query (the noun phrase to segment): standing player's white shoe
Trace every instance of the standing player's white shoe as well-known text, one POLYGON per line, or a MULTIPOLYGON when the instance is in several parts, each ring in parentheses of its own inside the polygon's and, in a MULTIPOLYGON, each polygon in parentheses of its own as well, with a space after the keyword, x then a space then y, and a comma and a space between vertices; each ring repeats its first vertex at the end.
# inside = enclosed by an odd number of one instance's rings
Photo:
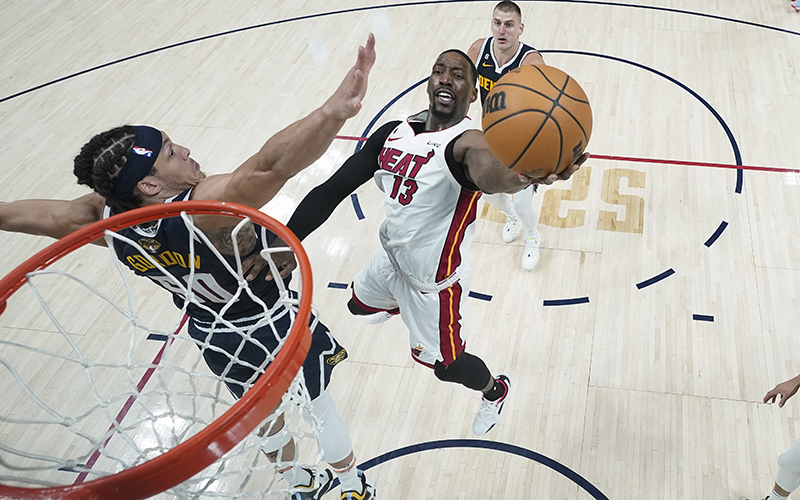
POLYGON ((515 240, 518 236, 520 232, 521 226, 519 219, 517 218, 515 214, 510 215, 506 214, 507 219, 502 232, 502 238, 504 242, 509 243, 515 240))
POLYGON ((524 270, 529 271, 533 269, 537 264, 539 260, 540 254, 539 250, 541 237, 537 229, 533 229, 530 233, 526 231, 525 236, 526 238, 524 251, 521 263, 524 270))
POLYGON ((510 389, 510 380, 505 374, 501 374, 496 379, 506 386, 506 393, 496 401, 490 401, 484 398, 482 400, 481 405, 473 422, 473 432, 477 435, 484 435, 490 431, 498 422, 506 398, 510 389))

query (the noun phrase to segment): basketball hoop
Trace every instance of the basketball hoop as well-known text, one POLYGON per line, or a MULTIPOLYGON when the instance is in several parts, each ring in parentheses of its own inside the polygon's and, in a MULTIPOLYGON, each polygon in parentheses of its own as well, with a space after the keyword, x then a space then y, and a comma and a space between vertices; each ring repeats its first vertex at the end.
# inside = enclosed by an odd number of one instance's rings
MULTIPOLYGON (((309 321, 311 316, 312 282, 310 263, 299 241, 290 230, 272 218, 254 209, 226 202, 210 201, 184 201, 156 205, 133 210, 104 219, 62 238, 24 262, 0 281, 0 316, 12 314, 18 304, 9 302, 10 297, 27 284, 33 276, 49 268, 68 254, 113 232, 161 219, 199 215, 220 215, 250 221, 275 234, 288 244, 296 257, 301 276, 301 293, 296 305, 292 305, 294 321, 277 354, 262 374, 242 397, 195 434, 158 456, 136 459, 141 462, 108 475, 77 484, 58 486, 36 487, 38 480, 32 481, 33 487, 8 486, 0 483, 0 499, 96 499, 137 500, 152 496, 184 482, 222 457, 253 432, 275 410, 300 369, 311 344, 309 321)), ((133 368, 150 365, 128 360, 113 366, 132 372, 133 368)), ((107 412, 107 408, 118 403, 119 395, 102 401, 99 412, 107 412)), ((0 454, 0 482, 9 483, 7 474, 0 454)), ((217 384, 217 399, 210 403, 216 407, 223 398, 217 384)), ((266 259, 275 277, 278 269, 267 255, 266 259)), ((170 343, 179 333, 167 330, 170 343)), ((103 435, 94 441, 95 448, 102 446, 103 435)), ((144 283, 161 296, 167 296, 148 283, 144 283)), ((140 325, 133 320, 129 329, 135 331, 140 325)), ((27 391, 29 385, 27 381, 19 384, 27 391)), ((281 279, 274 279, 276 286, 283 286, 281 279)), ((165 372, 159 376, 165 378, 174 372, 165 372)), ((105 301, 106 296, 104 291, 97 294, 105 301)), ((183 376, 185 372, 175 369, 175 373, 183 376)), ((1 441, 0 451, 7 451, 1 441)), ((269 254, 269 249, 265 248, 262 255, 269 254)), ((90 368, 85 364, 83 369, 89 372, 90 368)), ((112 427, 124 427, 112 422, 112 427)), ((117 264, 124 272, 129 270, 117 264)), ((171 329, 177 324, 171 321, 171 329)), ((137 337, 130 342, 139 342, 137 337)))

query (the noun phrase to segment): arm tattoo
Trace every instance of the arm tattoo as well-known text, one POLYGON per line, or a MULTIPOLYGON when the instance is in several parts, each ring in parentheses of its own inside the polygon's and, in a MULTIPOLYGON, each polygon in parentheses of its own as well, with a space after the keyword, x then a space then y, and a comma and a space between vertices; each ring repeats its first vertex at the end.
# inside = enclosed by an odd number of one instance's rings
MULTIPOLYGON (((235 226, 229 226, 227 227, 222 227, 207 231, 206 234, 218 251, 224 255, 234 255, 233 232, 235 226)), ((246 256, 254 251, 256 244, 256 235, 254 225, 250 223, 239 230, 236 234, 236 242, 238 246, 239 255, 246 256)))

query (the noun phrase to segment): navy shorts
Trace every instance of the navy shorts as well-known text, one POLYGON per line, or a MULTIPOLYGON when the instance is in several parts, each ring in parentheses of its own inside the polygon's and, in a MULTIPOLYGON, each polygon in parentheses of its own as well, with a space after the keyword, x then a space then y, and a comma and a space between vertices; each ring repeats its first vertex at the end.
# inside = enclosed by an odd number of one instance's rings
MULTIPOLYGON (((224 326, 218 324, 214 331, 210 331, 210 324, 192 319, 189 323, 188 330, 189 335, 196 340, 205 343, 210 336, 209 344, 219 349, 206 348, 203 352, 203 358, 214 374, 221 377, 227 368, 225 383, 236 398, 241 398, 247 388, 251 386, 269 364, 267 360, 267 350, 273 352, 278 346, 281 338, 286 336, 291 325, 289 314, 284 315, 274 322, 274 329, 269 325, 262 326, 251 335, 257 341, 245 340, 240 334, 226 330, 224 326), (235 363, 232 357, 243 343, 245 343, 237 357, 245 363, 235 363)), ((311 400, 315 399, 327 388, 333 368, 340 362, 347 358, 347 352, 336 340, 325 325, 318 321, 316 328, 312 331, 312 341, 309 352, 301 368, 311 400)), ((249 326, 258 322, 257 318, 231 322, 240 328, 249 326)))

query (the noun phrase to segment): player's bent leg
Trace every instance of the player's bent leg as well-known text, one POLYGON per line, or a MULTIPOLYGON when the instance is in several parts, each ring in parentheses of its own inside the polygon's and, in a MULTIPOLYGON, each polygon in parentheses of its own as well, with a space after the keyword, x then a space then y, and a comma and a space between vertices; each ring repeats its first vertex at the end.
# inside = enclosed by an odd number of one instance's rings
POLYGON ((452 362, 448 366, 438 360, 434 365, 434 374, 440 380, 447 382, 459 383, 464 386, 477 391, 483 391, 493 379, 490 371, 482 359, 464 351, 452 362))
POLYGON ((275 419, 261 428, 258 433, 261 438, 260 447, 270 461, 276 464, 276 468, 291 487, 292 492, 289 498, 293 500, 319 500, 331 487, 333 480, 332 473, 328 470, 317 471, 297 465, 296 461, 298 453, 295 442, 285 428, 283 416, 279 414, 275 419))
POLYGON ((504 242, 509 243, 515 240, 519 235, 521 227, 520 221, 518 217, 518 213, 515 209, 515 205, 507 194, 503 193, 485 194, 481 197, 491 205, 502 212, 507 217, 502 232, 502 238, 504 242))
POLYGON ((538 228, 538 215, 532 206, 532 201, 533 195, 536 191, 536 186, 530 186, 515 194, 513 202, 514 207, 524 231, 525 244, 521 264, 524 270, 529 271, 535 268, 539 260, 539 251, 541 242, 541 238, 538 228))
POLYGON ((348 301, 347 306, 350 313, 357 316, 364 316, 364 321, 369 324, 377 324, 385 322, 400 313, 399 307, 387 310, 367 307, 358 301, 357 298, 353 297, 348 301))
POLYGON ((477 435, 483 435, 487 433, 497 424, 510 387, 510 380, 506 375, 502 374, 495 378, 491 374, 484 362, 480 358, 463 351, 453 362, 446 366, 438 360, 434 366, 434 374, 442 381, 460 383, 472 389, 482 391, 483 396, 480 408, 473 422, 473 432, 477 435))
MULTIPOLYGON (((312 401, 312 414, 321 421, 323 427, 317 438, 325 459, 333 468, 341 484, 342 497, 347 493, 354 493, 360 495, 365 492, 362 479, 363 473, 356 468, 356 462, 348 430, 337 411, 334 403, 329 393, 325 390, 320 396, 312 401)), ((371 493, 374 497, 374 486, 371 493)))
POLYGON ((395 273, 383 249, 379 247, 373 255, 369 263, 354 279, 351 286, 352 290, 352 297, 347 305, 348 309, 353 315, 362 316, 365 322, 369 324, 376 324, 384 322, 399 314, 399 308, 391 289, 391 278, 395 273))

